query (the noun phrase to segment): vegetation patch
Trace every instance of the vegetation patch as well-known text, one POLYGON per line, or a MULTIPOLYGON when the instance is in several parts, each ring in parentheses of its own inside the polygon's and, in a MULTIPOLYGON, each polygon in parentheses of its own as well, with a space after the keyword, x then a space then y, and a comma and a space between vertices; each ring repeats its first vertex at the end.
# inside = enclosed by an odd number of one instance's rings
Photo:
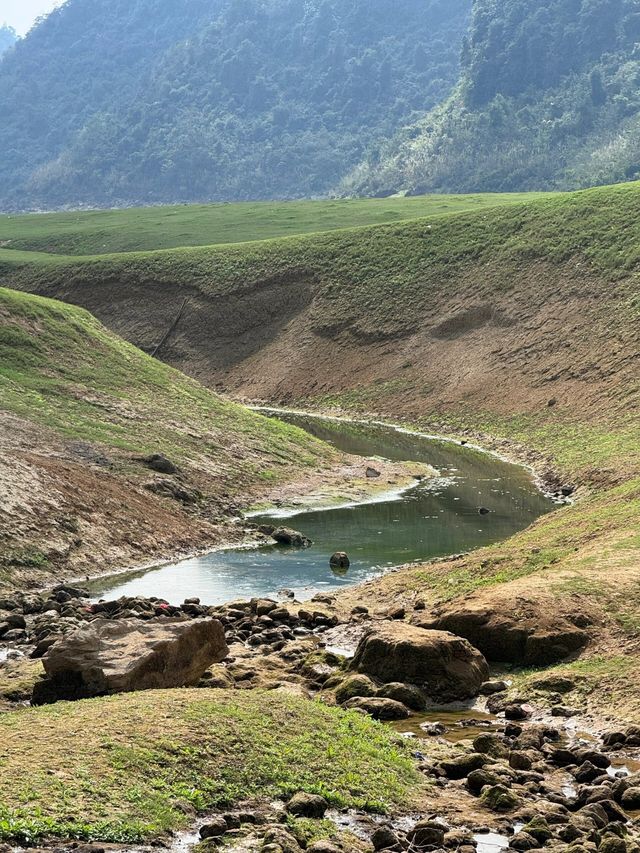
POLYGON ((49 836, 92 840, 138 842, 187 825, 191 813, 226 807, 248 798, 286 797, 300 790, 323 795, 333 806, 383 811, 389 808, 409 808, 423 785, 408 752, 391 730, 355 714, 275 693, 185 690, 143 692, 0 714, 0 839, 30 844, 49 836))

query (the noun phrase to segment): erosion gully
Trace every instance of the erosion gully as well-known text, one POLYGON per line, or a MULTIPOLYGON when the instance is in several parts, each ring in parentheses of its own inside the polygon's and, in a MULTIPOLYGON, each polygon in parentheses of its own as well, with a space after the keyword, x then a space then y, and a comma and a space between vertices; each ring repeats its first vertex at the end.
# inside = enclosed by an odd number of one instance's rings
MULTIPOLYGON (((553 508, 559 501, 543 493, 529 471, 482 450, 378 423, 348 421, 296 413, 270 412, 274 416, 301 427, 345 452, 371 458, 427 463, 437 470, 437 476, 422 480, 405 489, 386 492, 366 502, 311 509, 280 509, 255 515, 252 520, 264 524, 295 526, 314 542, 308 549, 290 549, 276 545, 227 549, 148 570, 103 579, 92 584, 91 596, 113 600, 123 596, 159 597, 173 604, 194 596, 211 606, 254 597, 294 597, 299 601, 313 599, 368 580, 405 564, 453 554, 505 539, 553 508), (347 551, 352 562, 348 571, 331 571, 328 558, 335 550, 347 551)), ((426 763, 425 774, 433 776, 433 756, 460 747, 471 748, 475 738, 487 733, 505 737, 505 710, 485 697, 470 703, 436 708, 390 724, 409 742, 417 760, 426 763)), ((522 821, 487 811, 485 824, 478 820, 477 807, 474 816, 450 826, 466 834, 456 849, 481 853, 499 853, 521 837, 522 821)), ((546 765, 540 751, 533 758, 541 765, 538 777, 532 775, 531 786, 541 789, 525 802, 535 810, 541 798, 573 808, 585 791, 568 769, 546 765)), ((578 750, 595 749, 600 743, 598 736, 580 730, 575 720, 549 716, 549 708, 524 705, 525 733, 530 725, 554 727, 558 735, 554 745, 578 750)), ((382 818, 355 812, 329 811, 326 816, 340 828, 368 842, 377 824, 386 823, 401 836, 420 816, 382 818)), ((350 634, 348 625, 329 630, 318 628, 322 648, 348 656, 354 652, 360 629, 350 634)), ((640 771, 640 761, 633 750, 613 754, 609 767, 600 773, 616 782, 640 771)), ((435 772, 434 782, 450 796, 473 809, 476 801, 467 793, 464 780, 447 779, 435 772)), ((201 821, 187 832, 178 834, 168 846, 176 853, 187 853, 198 841, 201 821)), ((225 844, 225 849, 239 852, 260 849, 260 837, 247 837, 225 844)), ((271 819, 277 820, 280 804, 271 804, 271 819)), ((0 649, 0 665, 7 651, 0 649)))

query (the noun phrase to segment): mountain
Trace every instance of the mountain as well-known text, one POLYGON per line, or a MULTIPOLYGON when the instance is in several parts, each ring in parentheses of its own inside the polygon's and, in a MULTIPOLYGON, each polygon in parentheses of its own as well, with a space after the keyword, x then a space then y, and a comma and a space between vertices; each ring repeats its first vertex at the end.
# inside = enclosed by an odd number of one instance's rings
POLYGON ((88 204, 103 205, 180 201, 305 197, 326 193, 361 160, 368 148, 382 143, 400 125, 413 120, 447 96, 458 78, 460 47, 469 22, 471 0, 281 0, 75 0, 69 0, 30 32, 0 64, 0 113, 7 118, 1 125, 0 204, 4 209, 88 204))
POLYGON ((17 40, 17 34, 13 28, 5 24, 6 25, 0 27, 0 57, 11 47, 14 45, 17 40))
POLYGON ((537 189, 563 189, 630 180, 640 175, 640 8, 635 0, 514 0, 475 0, 470 34, 463 43, 461 80, 451 97, 416 123, 400 130, 379 153, 369 155, 342 185, 345 192, 376 193, 387 191, 498 191, 537 189))

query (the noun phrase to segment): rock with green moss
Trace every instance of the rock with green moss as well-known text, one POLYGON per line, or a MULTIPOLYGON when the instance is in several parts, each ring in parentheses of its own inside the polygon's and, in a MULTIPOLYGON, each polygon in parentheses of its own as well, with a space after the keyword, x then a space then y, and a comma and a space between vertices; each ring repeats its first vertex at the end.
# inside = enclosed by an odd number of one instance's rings
POLYGON ((409 709, 401 703, 394 700, 378 697, 355 697, 343 704, 346 709, 362 711, 377 720, 389 721, 405 719, 410 715, 409 709))
POLYGON ((627 853, 627 845, 625 840, 613 834, 606 834, 603 838, 599 846, 599 853, 627 853))
POLYGON ((518 853, 525 853, 528 851, 541 847, 541 843, 528 833, 524 831, 522 831, 515 834, 509 843, 509 847, 514 850, 518 851, 518 853))
POLYGON ((526 832, 542 845, 543 845, 552 838, 553 834, 547 821, 544 817, 538 815, 531 819, 523 828, 523 832, 526 832))
POLYGON ((335 696, 337 704, 343 704, 355 697, 372 697, 376 695, 379 686, 370 678, 366 675, 358 673, 353 673, 346 676, 335 690, 335 696))
POLYGON ((500 784, 487 787, 482 791, 480 798, 483 805, 493 811, 500 812, 506 812, 511 811, 520 805, 520 798, 512 791, 504 785, 500 784))
POLYGON ((440 762, 440 767, 449 779, 462 779, 466 777, 473 771, 480 769, 487 761, 487 757, 481 754, 473 752, 461 754, 450 759, 446 759, 440 762))
POLYGON ((495 734, 491 733, 482 733, 475 738, 473 742, 473 747, 476 752, 488 755, 494 758, 505 758, 509 755, 509 750, 506 746, 502 738, 495 734))
POLYGON ((303 792, 298 792, 289 801, 287 805, 287 809, 290 814, 301 817, 318 819, 323 817, 328 807, 327 801, 321 796, 314 794, 303 792))
POLYGON ((499 785, 503 779, 493 770, 481 767, 470 772, 467 777, 467 788, 472 794, 479 795, 484 787, 491 785, 499 785))
POLYGON ((278 826, 274 826, 268 828, 264 836, 261 848, 262 853, 302 853, 302 849, 292 834, 288 832, 285 828, 278 826))

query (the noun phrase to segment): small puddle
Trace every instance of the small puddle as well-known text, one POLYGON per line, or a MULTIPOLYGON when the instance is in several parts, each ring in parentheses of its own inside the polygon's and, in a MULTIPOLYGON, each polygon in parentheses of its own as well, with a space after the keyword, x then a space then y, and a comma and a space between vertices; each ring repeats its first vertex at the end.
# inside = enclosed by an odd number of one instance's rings
POLYGON ((613 758, 611 766, 607 770, 608 775, 615 777, 618 773, 627 776, 640 772, 640 760, 627 757, 617 759, 613 758))
POLYGON ((502 727, 501 721, 493 715, 473 708, 452 708, 448 706, 438 709, 433 709, 427 712, 413 715, 405 720, 396 721, 390 724, 399 733, 413 736, 419 739, 430 739, 434 737, 429 731, 432 726, 440 724, 445 727, 444 732, 439 736, 452 743, 473 740, 476 736, 502 727))

